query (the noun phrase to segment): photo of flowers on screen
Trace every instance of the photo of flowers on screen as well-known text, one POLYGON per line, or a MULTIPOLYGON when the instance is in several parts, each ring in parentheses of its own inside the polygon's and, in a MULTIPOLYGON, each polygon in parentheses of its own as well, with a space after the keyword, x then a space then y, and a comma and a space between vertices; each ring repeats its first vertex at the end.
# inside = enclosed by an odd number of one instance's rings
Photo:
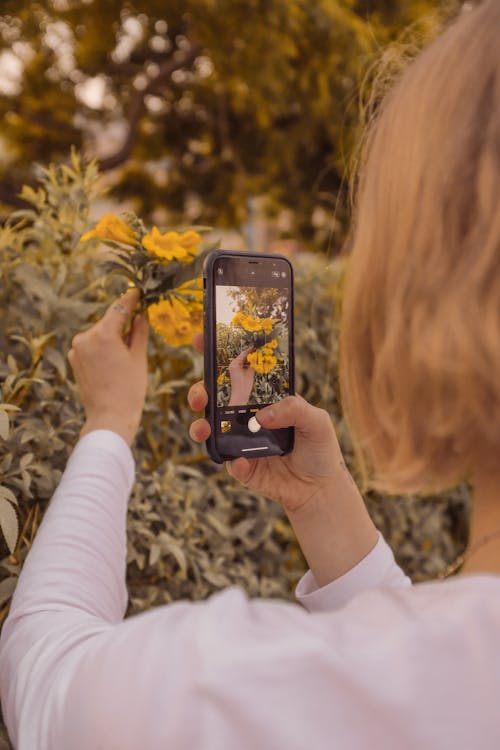
POLYGON ((287 289, 231 286, 216 286, 217 406, 257 404, 261 405, 273 403, 289 394, 289 295, 287 289))

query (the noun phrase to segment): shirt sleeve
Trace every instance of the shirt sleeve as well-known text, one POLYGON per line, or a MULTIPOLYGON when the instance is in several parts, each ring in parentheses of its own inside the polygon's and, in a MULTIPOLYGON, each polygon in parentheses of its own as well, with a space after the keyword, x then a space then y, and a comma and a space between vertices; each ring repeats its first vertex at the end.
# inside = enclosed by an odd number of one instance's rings
MULTIPOLYGON (((75 447, 25 562, 0 639, 0 691, 4 718, 15 746, 32 750, 47 746, 43 737, 42 716, 47 714, 52 680, 56 680, 63 664, 70 660, 79 643, 123 619, 127 605, 126 572, 126 514, 128 497, 134 478, 134 461, 129 447, 118 434, 105 430, 96 430, 84 436, 75 447)), ((52 748, 64 746, 56 743, 52 748)))
POLYGON ((407 587, 412 585, 411 580, 396 563, 393 552, 379 531, 378 541, 374 547, 357 565, 334 581, 322 587, 318 587, 312 571, 308 570, 302 577, 298 583, 295 592, 296 599, 310 612, 322 612, 331 611, 341 608, 357 595, 362 592, 377 587, 407 587))

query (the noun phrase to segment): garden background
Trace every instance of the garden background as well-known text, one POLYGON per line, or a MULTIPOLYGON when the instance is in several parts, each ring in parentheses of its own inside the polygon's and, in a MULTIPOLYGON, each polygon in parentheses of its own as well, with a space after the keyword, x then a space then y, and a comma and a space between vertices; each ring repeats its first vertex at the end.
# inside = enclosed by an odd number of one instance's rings
MULTIPOLYGON (((135 211, 148 226, 210 225, 226 249, 277 250, 291 255, 296 271, 296 391, 331 413, 347 465, 355 478, 360 480, 340 403, 337 376, 338 333, 344 274, 348 264, 349 178, 364 118, 375 109, 389 77, 439 29, 441 22, 472 3, 383 0, 151 0, 139 2, 120 0, 3 0, 0 6, 0 403, 0 624, 4 621, 19 572, 82 424, 82 410, 66 356, 73 335, 99 317, 124 284, 104 274, 99 253, 78 240, 104 212, 135 211)), ((190 346, 172 348, 152 333, 148 398, 142 427, 134 447, 138 478, 130 501, 128 566, 129 614, 180 598, 201 599, 228 585, 239 584, 251 595, 293 600, 294 586, 307 567, 281 508, 238 486, 188 438, 187 389, 202 376, 202 357, 190 346)), ((364 495, 371 515, 392 547, 399 563, 416 582, 437 576, 465 547, 470 488, 462 484, 433 497, 364 495)), ((0 749, 11 747, 0 726, 0 749)))

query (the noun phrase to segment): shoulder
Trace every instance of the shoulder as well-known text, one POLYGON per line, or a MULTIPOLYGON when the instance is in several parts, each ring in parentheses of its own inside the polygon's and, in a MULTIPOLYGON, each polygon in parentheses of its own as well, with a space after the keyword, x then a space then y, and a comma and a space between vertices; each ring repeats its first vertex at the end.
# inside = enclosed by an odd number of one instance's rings
POLYGON ((486 704, 483 696, 499 694, 500 674, 492 659, 500 623, 500 579, 474 576, 464 580, 402 588, 378 588, 359 594, 340 610, 311 614, 297 604, 274 600, 252 599, 239 587, 231 587, 200 602, 180 601, 130 618, 86 642, 65 681, 62 715, 50 725, 55 737, 71 737, 75 748, 97 746, 95 740, 112 739, 122 748, 136 747, 140 736, 144 746, 155 747, 168 740, 177 747, 199 746, 203 726, 232 740, 218 745, 248 747, 242 740, 242 725, 276 742, 266 746, 299 747, 298 742, 317 735, 319 748, 326 737, 348 736, 357 742, 341 747, 361 746, 379 733, 381 742, 401 730, 401 747, 407 747, 408 731, 421 739, 420 747, 444 738, 473 737, 481 727, 497 737, 496 706, 486 704), (467 713, 456 723, 457 706, 467 705, 467 713), (284 710, 289 718, 286 725, 275 720, 284 710), (412 717, 412 726, 406 726, 403 716, 412 717), (145 733, 144 717, 149 716, 145 733))

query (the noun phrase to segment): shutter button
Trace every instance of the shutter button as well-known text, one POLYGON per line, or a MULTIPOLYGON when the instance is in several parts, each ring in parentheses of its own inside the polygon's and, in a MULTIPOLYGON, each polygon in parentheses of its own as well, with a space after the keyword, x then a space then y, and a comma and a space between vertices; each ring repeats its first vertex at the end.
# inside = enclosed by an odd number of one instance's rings
POLYGON ((248 423, 248 427, 249 431, 253 433, 257 433, 261 428, 261 426, 254 415, 249 419, 248 423))

